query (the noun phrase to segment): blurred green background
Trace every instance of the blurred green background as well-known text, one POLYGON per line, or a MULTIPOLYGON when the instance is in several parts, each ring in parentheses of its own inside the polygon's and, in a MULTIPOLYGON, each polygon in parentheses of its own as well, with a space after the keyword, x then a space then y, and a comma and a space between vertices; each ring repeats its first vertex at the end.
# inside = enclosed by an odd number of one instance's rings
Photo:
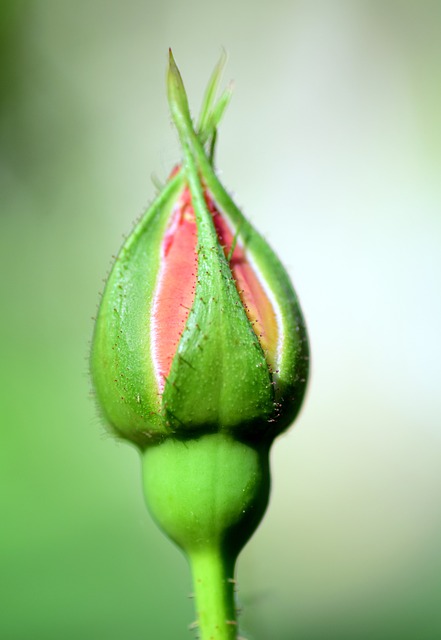
POLYGON ((164 97, 167 49, 171 45, 185 80, 194 112, 223 45, 230 56, 225 78, 235 80, 235 95, 221 126, 217 163, 224 181, 255 226, 266 235, 290 271, 303 304, 311 336, 313 368, 308 397, 296 428, 277 442, 272 453, 273 493, 267 517, 239 560, 242 634, 253 640, 431 639, 441 637, 441 341, 441 2, 421 1, 206 1, 2 0, 0 4, 0 259, 1 263, 0 602, 0 638, 7 640, 179 639, 195 636, 185 628, 193 619, 190 576, 183 556, 158 532, 143 503, 138 452, 129 446, 113 442, 100 423, 90 393, 87 352, 102 281, 125 234, 153 196, 152 172, 163 181, 180 154, 164 97))

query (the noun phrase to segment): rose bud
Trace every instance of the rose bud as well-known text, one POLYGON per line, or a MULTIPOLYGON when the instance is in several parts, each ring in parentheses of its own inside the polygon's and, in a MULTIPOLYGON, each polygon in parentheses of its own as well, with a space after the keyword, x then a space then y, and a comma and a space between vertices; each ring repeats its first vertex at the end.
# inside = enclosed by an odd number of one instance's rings
POLYGON ((183 152, 182 164, 174 170, 168 182, 127 239, 116 260, 103 294, 95 328, 91 360, 94 385, 102 414, 117 435, 136 444, 143 451, 145 491, 150 510, 162 528, 188 555, 193 569, 202 638, 235 638, 235 612, 231 580, 237 555, 265 512, 269 491, 268 451, 274 438, 293 421, 303 400, 308 374, 309 353, 306 330, 299 304, 287 273, 270 247, 246 220, 220 182, 213 168, 213 153, 218 123, 231 94, 227 90, 216 104, 214 98, 224 60, 217 67, 208 88, 197 130, 193 125, 181 77, 170 52, 167 94, 183 152))

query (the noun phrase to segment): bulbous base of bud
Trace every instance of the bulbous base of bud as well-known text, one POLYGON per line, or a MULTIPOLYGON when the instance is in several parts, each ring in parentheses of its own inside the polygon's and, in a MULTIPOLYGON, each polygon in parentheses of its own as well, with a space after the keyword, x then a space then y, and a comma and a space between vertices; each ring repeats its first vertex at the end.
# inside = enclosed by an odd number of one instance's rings
POLYGON ((198 634, 201 640, 237 640, 234 569, 237 556, 260 522, 268 504, 270 484, 268 445, 251 446, 224 433, 214 433, 191 439, 168 438, 160 444, 148 448, 143 454, 144 490, 149 510, 160 527, 186 553, 192 570, 196 605, 198 634))
POLYGON ((268 504, 270 483, 269 462, 269 445, 250 445, 239 441, 224 433, 214 433, 194 439, 181 440, 170 437, 160 444, 147 449, 143 454, 144 488, 147 503, 153 517, 164 532, 189 555, 201 552, 209 548, 215 548, 234 560, 260 523, 268 504))

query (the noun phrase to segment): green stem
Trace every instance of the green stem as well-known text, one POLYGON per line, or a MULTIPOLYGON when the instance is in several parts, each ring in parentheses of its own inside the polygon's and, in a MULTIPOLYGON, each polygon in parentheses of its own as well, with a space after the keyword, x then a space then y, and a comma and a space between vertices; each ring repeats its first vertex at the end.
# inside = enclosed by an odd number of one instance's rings
POLYGON ((237 626, 234 587, 234 562, 230 562, 217 549, 209 549, 191 554, 190 559, 194 585, 197 622, 200 640, 237 640, 237 626))
POLYGON ((236 640, 237 634, 233 575, 237 556, 258 525, 266 509, 269 495, 269 446, 262 444, 258 447, 242 442, 221 431, 183 439, 169 438, 146 449, 143 455, 144 491, 150 511, 161 528, 185 553, 192 569, 200 640, 236 640))

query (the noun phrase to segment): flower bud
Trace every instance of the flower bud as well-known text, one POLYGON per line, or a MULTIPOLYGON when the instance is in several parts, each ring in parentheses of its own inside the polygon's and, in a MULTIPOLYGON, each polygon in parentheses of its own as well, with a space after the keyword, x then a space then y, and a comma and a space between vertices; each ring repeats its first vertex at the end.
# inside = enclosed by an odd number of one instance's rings
POLYGON ((183 151, 183 164, 175 169, 166 185, 129 236, 117 257, 105 289, 97 318, 92 349, 92 373, 98 400, 105 418, 117 435, 133 442, 144 449, 169 437, 192 438, 217 432, 229 434, 240 440, 269 442, 294 419, 302 402, 308 375, 308 347, 306 330, 298 301, 287 274, 274 252, 244 217, 220 182, 213 168, 212 155, 217 125, 230 95, 226 93, 213 107, 213 96, 218 77, 217 71, 208 90, 198 131, 194 128, 180 74, 171 55, 168 79, 169 103, 183 151))
POLYGON ((215 96, 223 61, 217 66, 207 90, 199 123, 194 129, 181 77, 170 53, 167 94, 183 152, 182 164, 174 169, 169 180, 123 245, 106 284, 95 327, 91 360, 94 385, 103 415, 118 436, 136 444, 142 450, 144 491, 149 509, 163 531, 187 553, 193 574, 200 640, 236 640, 236 627, 233 579, 236 557, 259 523, 268 503, 270 483, 269 450, 274 437, 291 423, 300 408, 307 381, 309 356, 306 329, 297 299, 285 270, 264 239, 253 229, 222 186, 212 166, 217 126, 231 95, 228 89, 216 103, 215 96))

